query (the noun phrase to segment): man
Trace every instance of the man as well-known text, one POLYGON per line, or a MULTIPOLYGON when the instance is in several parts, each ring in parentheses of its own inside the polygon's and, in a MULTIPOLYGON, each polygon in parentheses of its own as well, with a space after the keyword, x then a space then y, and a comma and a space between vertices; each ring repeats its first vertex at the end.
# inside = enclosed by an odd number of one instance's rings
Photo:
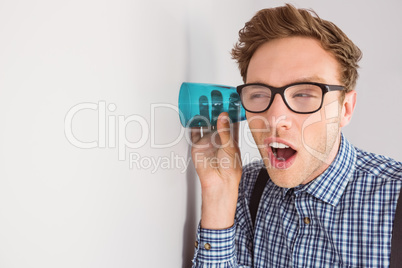
POLYGON ((341 133, 341 129, 350 122, 356 103, 356 84, 358 63, 362 53, 345 34, 332 23, 321 19, 313 12, 287 5, 283 7, 261 10, 251 19, 239 33, 239 41, 231 53, 237 61, 245 84, 238 88, 249 126, 262 157, 262 161, 242 167, 237 144, 237 125, 228 123, 226 112, 220 115, 217 124, 217 132, 202 133, 197 129, 192 129, 192 157, 201 182, 202 194, 202 215, 197 237, 193 267, 389 267, 394 214, 402 182, 402 164, 386 157, 365 152, 352 146, 341 133), (249 205, 255 184, 262 167, 268 171, 268 180, 264 186, 254 225, 249 209, 249 205))

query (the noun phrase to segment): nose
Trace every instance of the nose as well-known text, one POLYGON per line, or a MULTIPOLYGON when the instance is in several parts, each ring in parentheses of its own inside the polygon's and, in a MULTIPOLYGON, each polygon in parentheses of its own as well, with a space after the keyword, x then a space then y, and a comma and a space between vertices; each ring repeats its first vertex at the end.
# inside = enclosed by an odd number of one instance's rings
POLYGON ((286 105, 284 101, 280 95, 276 94, 272 103, 268 110, 265 112, 265 116, 268 120, 271 129, 279 131, 284 130, 291 128, 292 124, 291 118, 293 113, 286 105))

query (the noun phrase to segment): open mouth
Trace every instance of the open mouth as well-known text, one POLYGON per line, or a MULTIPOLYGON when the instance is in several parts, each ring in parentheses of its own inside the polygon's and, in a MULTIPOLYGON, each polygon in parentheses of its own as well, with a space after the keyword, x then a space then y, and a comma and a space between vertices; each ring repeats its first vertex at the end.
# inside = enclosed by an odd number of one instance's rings
POLYGON ((290 147, 290 146, 283 143, 277 142, 273 142, 269 143, 270 158, 272 166, 279 169, 285 169, 290 167, 293 163, 294 162, 297 151, 290 147))

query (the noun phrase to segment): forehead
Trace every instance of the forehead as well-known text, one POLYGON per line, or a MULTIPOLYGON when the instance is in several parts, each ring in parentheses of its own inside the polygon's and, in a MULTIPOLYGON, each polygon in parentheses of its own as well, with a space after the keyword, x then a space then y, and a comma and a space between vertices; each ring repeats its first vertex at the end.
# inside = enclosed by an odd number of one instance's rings
POLYGON ((276 39, 262 44, 254 53, 250 61, 247 72, 247 83, 260 82, 279 87, 295 82, 310 80, 314 82, 321 82, 331 84, 339 84, 339 64, 333 55, 329 52, 323 49, 318 40, 304 37, 287 37, 289 38, 276 39))

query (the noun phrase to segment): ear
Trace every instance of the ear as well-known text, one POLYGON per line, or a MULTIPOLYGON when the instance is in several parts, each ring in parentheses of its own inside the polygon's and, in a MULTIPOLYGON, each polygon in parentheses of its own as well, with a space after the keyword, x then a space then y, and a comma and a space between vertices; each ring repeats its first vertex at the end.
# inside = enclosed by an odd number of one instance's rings
POLYGON ((356 94, 357 94, 355 90, 352 90, 352 91, 345 93, 345 97, 342 106, 342 110, 340 126, 343 127, 344 127, 350 123, 355 107, 356 101, 356 94))

